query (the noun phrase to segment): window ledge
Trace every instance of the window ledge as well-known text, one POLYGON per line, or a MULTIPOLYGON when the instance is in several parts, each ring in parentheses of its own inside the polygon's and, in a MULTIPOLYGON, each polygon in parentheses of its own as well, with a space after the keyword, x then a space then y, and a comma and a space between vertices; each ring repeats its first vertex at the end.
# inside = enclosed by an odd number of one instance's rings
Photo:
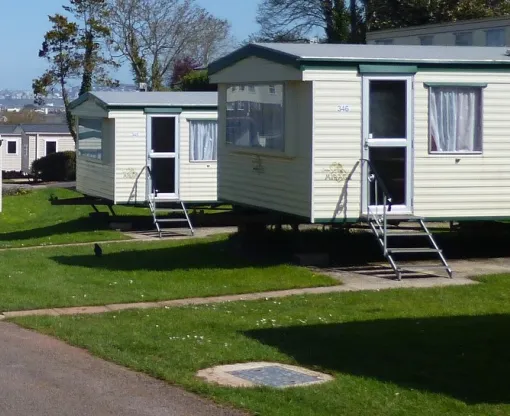
POLYGON ((189 160, 189 163, 194 164, 217 164, 217 160, 189 160))
POLYGON ((77 154, 77 159, 81 159, 85 161, 97 164, 105 165, 109 164, 102 159, 99 159, 77 154))
POLYGON ((428 155, 433 156, 450 156, 448 157, 457 156, 482 156, 483 152, 482 151, 478 152, 433 152, 429 151, 428 155))

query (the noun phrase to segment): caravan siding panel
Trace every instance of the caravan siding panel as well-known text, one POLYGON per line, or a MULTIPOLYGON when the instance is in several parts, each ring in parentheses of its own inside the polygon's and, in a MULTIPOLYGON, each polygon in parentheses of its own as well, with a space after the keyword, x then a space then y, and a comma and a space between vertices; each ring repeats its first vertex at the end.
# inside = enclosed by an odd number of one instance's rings
POLYGON ((310 218, 311 212, 311 182, 312 150, 312 84, 303 82, 288 82, 285 91, 285 141, 286 153, 269 155, 248 148, 232 147, 226 145, 225 141, 226 85, 221 85, 219 91, 220 115, 219 119, 218 170, 218 199, 265 209, 278 211, 310 218))
POLYGON ((2 148, 3 158, 3 163, 2 170, 7 171, 21 171, 22 148, 21 147, 21 135, 2 135, 1 137, 3 140, 2 148), (16 153, 8 153, 9 142, 16 142, 16 153))
POLYGON ((256 57, 249 57, 211 76, 211 83, 220 83, 233 84, 237 83, 274 82, 291 80, 296 81, 302 79, 302 72, 298 69, 283 65, 260 58, 256 57))
POLYGON ((75 151, 75 143, 71 135, 43 134, 38 134, 37 155, 37 159, 46 156, 46 141, 57 141, 57 152, 70 151, 75 151))
POLYGON ((196 119, 209 120, 217 120, 217 111, 199 112, 189 112, 184 112, 180 115, 179 136, 179 193, 180 199, 186 202, 211 202, 217 200, 217 161, 208 161, 200 162, 190 161, 190 120, 196 119))
POLYGON ((313 152, 314 156, 313 173, 314 177, 313 188, 313 218, 317 221, 339 221, 350 220, 359 218, 360 210, 360 186, 361 170, 358 162, 361 156, 361 138, 362 114, 361 99, 362 95, 361 86, 361 79, 354 70, 350 71, 306 71, 304 77, 308 79, 314 79, 313 84, 314 138, 313 152), (338 105, 349 105, 350 112, 338 112, 338 105))
POLYGON ((116 203, 140 203, 146 201, 146 173, 144 169, 147 163, 146 156, 146 114, 141 110, 128 110, 111 112, 109 117, 115 119, 115 198, 116 203))
POLYGON ((104 119, 103 160, 98 160, 78 155, 76 163, 77 186, 77 190, 82 193, 87 195, 99 197, 114 201, 114 188, 115 182, 114 161, 113 153, 115 124, 115 120, 104 119))
POLYGON ((77 191, 87 195, 113 200, 114 182, 113 166, 103 164, 103 163, 88 158, 77 156, 77 191))
POLYGON ((508 97, 510 93, 510 75, 502 73, 486 73, 425 72, 416 74, 415 93, 415 149, 414 172, 414 206, 416 214, 429 218, 448 218, 510 216, 510 146, 508 135, 510 124, 507 108, 508 97), (428 131, 428 89, 424 88, 424 82, 487 82, 488 86, 483 91, 483 153, 479 155, 447 155, 429 154, 428 131))

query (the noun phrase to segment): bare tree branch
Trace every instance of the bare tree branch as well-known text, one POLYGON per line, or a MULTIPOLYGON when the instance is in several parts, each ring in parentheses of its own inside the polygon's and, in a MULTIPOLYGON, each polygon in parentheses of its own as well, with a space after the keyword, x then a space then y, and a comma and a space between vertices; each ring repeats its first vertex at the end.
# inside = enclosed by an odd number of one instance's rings
POLYGON ((136 82, 146 82, 152 90, 162 89, 176 60, 185 56, 191 56, 205 65, 219 54, 227 50, 231 37, 229 23, 213 16, 204 9, 198 6, 194 0, 109 0, 109 25, 111 32, 111 43, 116 51, 122 55, 130 64, 136 82))

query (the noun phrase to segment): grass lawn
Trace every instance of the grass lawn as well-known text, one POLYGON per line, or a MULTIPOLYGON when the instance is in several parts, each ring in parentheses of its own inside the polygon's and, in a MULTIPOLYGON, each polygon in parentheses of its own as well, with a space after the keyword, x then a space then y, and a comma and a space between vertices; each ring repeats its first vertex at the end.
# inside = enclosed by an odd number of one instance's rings
POLYGON ((333 295, 303 296, 274 300, 179 308, 121 312, 90 316, 60 317, 33 317, 14 320, 20 324, 60 338, 72 344, 87 348, 94 354, 180 385, 221 402, 226 402, 260 415, 403 415, 510 415, 510 390, 507 383, 510 370, 510 274, 481 278, 481 285, 430 289, 347 293, 333 295), (301 365, 331 373, 336 379, 332 382, 314 387, 277 390, 268 388, 234 389, 209 385, 195 378, 195 371, 213 365, 246 361, 265 360, 301 365))
POLYGON ((328 277, 317 275, 308 269, 285 264, 278 260, 250 258, 236 250, 236 241, 224 235, 203 239, 149 242, 102 244, 103 257, 94 257, 93 245, 62 247, 47 247, 29 250, 10 250, 3 252, 0 264, 0 284, 2 291, 0 298, 0 311, 49 307, 88 305, 112 303, 159 300, 305 287, 333 285, 339 283, 328 277))
MULTIPOLYGON (((93 211, 90 206, 52 206, 49 200, 51 194, 60 198, 68 198, 80 196, 80 194, 71 190, 54 188, 47 188, 22 195, 10 196, 5 196, 3 200, 3 211, 0 215, 0 248, 60 244, 103 240, 126 239, 124 235, 119 232, 107 228, 107 225, 103 222, 89 218, 89 213, 93 211)), ((120 215, 125 214, 143 215, 145 210, 139 208, 115 207, 116 212, 120 215)))

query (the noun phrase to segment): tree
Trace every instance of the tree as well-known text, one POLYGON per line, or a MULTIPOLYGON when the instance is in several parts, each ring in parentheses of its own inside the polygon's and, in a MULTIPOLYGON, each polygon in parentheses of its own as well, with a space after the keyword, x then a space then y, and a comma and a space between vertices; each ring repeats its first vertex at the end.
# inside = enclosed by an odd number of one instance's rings
POLYGON ((261 27, 259 36, 270 39, 287 37, 303 39, 318 30, 324 32, 326 42, 331 43, 346 42, 349 38, 349 13, 343 0, 262 0, 257 11, 257 21, 261 27))
POLYGON ((91 90, 94 79, 99 84, 111 84, 112 81, 105 70, 109 67, 119 67, 112 59, 106 58, 102 52, 104 45, 102 44, 110 35, 110 31, 105 22, 108 15, 106 7, 106 0, 69 0, 71 6, 62 6, 65 10, 73 15, 83 25, 80 29, 80 45, 83 50, 82 79, 79 96, 91 90))
POLYGON ((41 77, 34 80, 32 85, 35 96, 35 102, 41 104, 54 87, 58 86, 61 92, 64 103, 67 124, 74 140, 76 141, 77 135, 74 119, 69 109, 70 99, 68 90, 70 81, 81 79, 80 94, 91 90, 94 81, 101 84, 116 84, 107 76, 107 66, 116 66, 112 60, 104 57, 101 43, 109 33, 107 27, 103 24, 105 0, 69 0, 69 6, 63 6, 64 10, 72 13, 74 18, 78 22, 70 21, 65 15, 59 14, 48 17, 53 26, 45 35, 39 57, 46 59, 49 64, 49 69, 44 72, 41 77))
POLYGON ((188 56, 181 59, 177 60, 174 64, 172 73, 170 81, 170 87, 174 87, 180 83, 183 77, 187 75, 196 69, 200 67, 200 64, 193 58, 188 56))
POLYGON ((18 112, 4 112, 0 113, 0 120, 5 119, 5 123, 14 124, 20 124, 27 123, 31 124, 36 123, 45 123, 45 116, 41 113, 25 108, 18 112))
POLYGON ((395 0, 391 1, 385 0, 365 0, 367 27, 368 30, 373 30, 408 27, 411 26, 435 23, 440 23, 480 18, 493 17, 505 15, 510 13, 510 0, 395 0))
POLYGON ((366 30, 374 30, 406 27, 432 23, 440 23, 479 18, 502 16, 510 13, 510 0, 323 0, 262 0, 257 13, 257 20, 261 28, 258 38, 278 41, 287 37, 302 39, 318 31, 324 35, 324 41, 331 43, 343 42, 358 43, 364 43, 366 30))
POLYGON ((186 56, 190 56, 199 61, 201 65, 206 65, 229 46, 230 32, 229 22, 215 17, 196 4, 195 0, 109 0, 109 11, 108 24, 111 29, 111 43, 115 52, 128 62, 131 67, 135 83, 147 83, 149 90, 162 90, 176 61, 186 56))
POLYGON ((200 70, 196 71, 192 71, 186 75, 182 78, 180 83, 178 86, 178 90, 183 91, 217 91, 217 84, 210 84, 207 70, 200 70))
POLYGON ((68 83, 70 79, 78 77, 80 70, 81 58, 77 50, 78 41, 78 27, 76 23, 70 21, 63 15, 58 14, 48 18, 52 24, 52 29, 46 33, 42 48, 39 52, 39 56, 48 60, 50 67, 41 77, 33 81, 33 89, 35 96, 35 101, 39 104, 44 103, 44 97, 48 95, 50 88, 58 84, 62 92, 62 96, 66 110, 66 120, 73 138, 76 142, 76 131, 73 117, 68 109, 69 105, 68 83))

